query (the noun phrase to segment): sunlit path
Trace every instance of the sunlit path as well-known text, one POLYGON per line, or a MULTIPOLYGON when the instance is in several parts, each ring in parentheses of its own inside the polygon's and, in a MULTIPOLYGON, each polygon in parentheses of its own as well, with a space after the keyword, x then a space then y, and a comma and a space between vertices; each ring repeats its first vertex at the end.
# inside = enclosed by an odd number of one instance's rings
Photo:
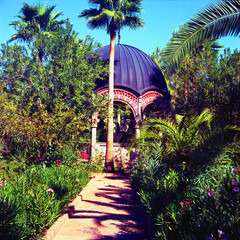
POLYGON ((138 202, 135 194, 131 187, 129 178, 127 175, 113 174, 97 174, 77 197, 71 205, 73 210, 63 227, 53 234, 53 229, 59 228, 59 222, 57 221, 53 227, 47 232, 47 239, 62 240, 92 240, 96 239, 107 240, 116 239, 147 240, 145 227, 147 226, 145 216, 143 212, 138 206, 138 202))

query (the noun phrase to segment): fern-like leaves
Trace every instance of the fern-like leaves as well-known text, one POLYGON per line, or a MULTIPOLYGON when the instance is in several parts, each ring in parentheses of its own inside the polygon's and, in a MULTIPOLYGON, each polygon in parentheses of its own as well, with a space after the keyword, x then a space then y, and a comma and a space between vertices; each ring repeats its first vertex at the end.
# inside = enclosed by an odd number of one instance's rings
POLYGON ((207 40, 215 40, 227 36, 240 36, 240 0, 222 0, 217 3, 210 5, 198 13, 184 25, 180 26, 178 30, 173 33, 173 37, 169 41, 163 53, 163 59, 166 64, 172 70, 177 67, 183 58, 190 52, 195 48, 199 46, 207 40))

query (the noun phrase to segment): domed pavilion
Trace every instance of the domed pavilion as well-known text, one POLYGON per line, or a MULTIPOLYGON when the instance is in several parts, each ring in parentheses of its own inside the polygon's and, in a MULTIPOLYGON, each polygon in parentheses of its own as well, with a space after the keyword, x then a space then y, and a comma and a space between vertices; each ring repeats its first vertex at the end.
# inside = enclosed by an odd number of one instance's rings
MULTIPOLYGON (((157 111, 159 116, 166 117, 169 109, 170 101, 170 97, 164 77, 158 65, 154 62, 152 58, 142 51, 132 46, 120 44, 116 44, 115 49, 114 72, 114 102, 120 102, 129 106, 132 112, 133 118, 133 123, 135 130, 135 134, 139 136, 140 130, 140 125, 142 121, 146 116, 147 113, 152 110, 157 111)), ((98 53, 104 62, 109 61, 110 44, 94 51, 98 53)), ((108 81, 101 81, 97 83, 96 93, 100 94, 104 94, 108 93, 108 81)), ((94 128, 97 128, 98 123, 97 114, 93 116, 92 123, 93 133, 92 138, 94 138, 94 128)), ((96 138, 92 140, 93 146, 96 142, 96 138)))

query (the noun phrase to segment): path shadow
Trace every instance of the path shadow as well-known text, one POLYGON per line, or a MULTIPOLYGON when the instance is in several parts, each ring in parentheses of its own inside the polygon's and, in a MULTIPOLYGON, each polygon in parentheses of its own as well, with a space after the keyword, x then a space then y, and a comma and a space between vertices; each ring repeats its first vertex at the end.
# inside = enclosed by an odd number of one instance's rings
POLYGON ((82 201, 101 207, 106 207, 102 212, 97 210, 98 208, 96 207, 96 211, 90 210, 78 210, 74 211, 70 218, 87 219, 92 218, 97 227, 104 226, 104 222, 107 221, 112 220, 114 225, 119 229, 118 233, 114 236, 98 236, 97 240, 139 240, 148 240, 147 236, 149 235, 147 219, 147 215, 141 207, 137 194, 133 191, 129 183, 129 177, 126 175, 120 175, 116 176, 106 176, 105 178, 113 180, 111 185, 107 185, 102 188, 98 188, 95 193, 96 199, 92 200, 86 199, 82 199, 82 201), (121 180, 125 183, 123 188, 114 185, 114 180, 121 180), (111 212, 112 209, 119 210, 123 210, 123 214, 119 214, 115 211, 111 212))

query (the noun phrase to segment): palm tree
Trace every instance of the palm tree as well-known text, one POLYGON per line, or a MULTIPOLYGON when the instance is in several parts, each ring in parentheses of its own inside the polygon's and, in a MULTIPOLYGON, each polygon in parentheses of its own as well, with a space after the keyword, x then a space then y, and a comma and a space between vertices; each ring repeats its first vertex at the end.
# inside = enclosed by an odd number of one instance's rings
POLYGON ((50 37, 54 37, 56 35, 56 31, 61 24, 65 23, 65 21, 58 21, 57 18, 63 14, 60 12, 54 12, 55 6, 39 5, 41 4, 33 5, 29 5, 25 2, 24 5, 20 11, 20 15, 16 16, 21 20, 19 21, 15 21, 9 24, 15 27, 17 33, 13 35, 9 41, 10 42, 15 40, 19 40, 25 42, 33 42, 37 45, 38 53, 38 60, 41 65, 42 63, 44 51, 42 44, 44 36, 50 37))
POLYGON ((214 116, 209 109, 204 109, 200 115, 197 114, 190 111, 183 116, 181 115, 176 115, 176 123, 169 119, 153 119, 146 123, 141 131, 141 135, 138 140, 140 144, 144 146, 149 143, 152 146, 157 146, 164 149, 163 153, 169 164, 179 163, 183 162, 189 162, 191 154, 199 145, 203 144, 209 135, 210 125, 212 121, 214 116), (158 145, 153 145, 154 142, 159 144, 158 145))
POLYGON ((106 156, 106 164, 113 165, 113 116, 114 80, 114 64, 115 44, 116 32, 125 26, 135 29, 139 27, 143 27, 143 22, 139 15, 142 10, 141 8, 141 4, 143 0, 89 0, 89 3, 95 7, 88 9, 82 11, 79 15, 79 17, 83 17, 87 19, 88 25, 91 29, 100 28, 106 29, 108 34, 110 34, 110 42, 109 65, 109 83, 108 106, 108 122, 106 156))
POLYGON ((222 0, 217 3, 210 5, 198 13, 184 25, 180 26, 178 30, 173 33, 173 37, 168 42, 163 54, 163 59, 166 64, 172 69, 176 68, 184 57, 195 48, 199 46, 207 40, 215 40, 227 36, 240 36, 240 0, 222 0))

